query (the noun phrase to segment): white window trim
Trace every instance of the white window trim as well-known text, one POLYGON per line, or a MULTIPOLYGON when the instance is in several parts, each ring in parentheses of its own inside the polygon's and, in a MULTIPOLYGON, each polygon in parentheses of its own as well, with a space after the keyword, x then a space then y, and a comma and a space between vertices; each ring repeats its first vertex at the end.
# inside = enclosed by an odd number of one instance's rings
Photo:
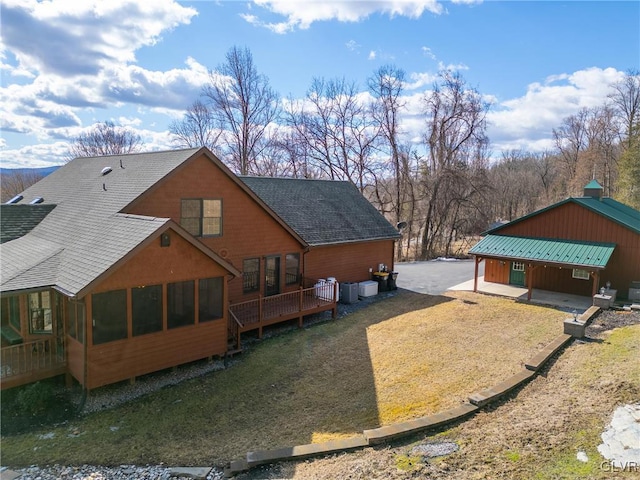
POLYGON ((589 271, 582 269, 578 269, 574 268, 572 271, 572 278, 584 280, 589 280, 590 276, 589 271))
POLYGON ((525 271, 525 263, 523 262, 513 262, 512 266, 512 270, 515 271, 525 271))

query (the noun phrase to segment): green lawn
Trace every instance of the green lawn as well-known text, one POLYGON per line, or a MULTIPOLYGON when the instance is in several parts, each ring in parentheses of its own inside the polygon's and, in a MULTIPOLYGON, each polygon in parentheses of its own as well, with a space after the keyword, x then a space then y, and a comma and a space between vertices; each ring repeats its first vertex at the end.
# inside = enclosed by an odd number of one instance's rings
POLYGON ((33 464, 128 464, 219 465, 245 455, 247 451, 310 443, 356 434, 366 429, 436 412, 459 404, 473 392, 492 385, 521 369, 524 362, 562 331, 563 312, 495 297, 466 293, 438 297, 404 292, 343 318, 271 338, 255 344, 229 368, 157 392, 123 406, 85 416, 65 425, 34 432, 2 438, 2 464, 15 467, 33 464))

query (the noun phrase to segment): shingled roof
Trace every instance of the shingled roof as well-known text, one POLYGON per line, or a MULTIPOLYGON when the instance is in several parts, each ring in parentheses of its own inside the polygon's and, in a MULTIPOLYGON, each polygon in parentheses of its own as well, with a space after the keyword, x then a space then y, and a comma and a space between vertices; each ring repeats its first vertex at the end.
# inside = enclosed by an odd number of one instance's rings
POLYGON ((400 238, 400 234, 360 192, 352 183, 344 181, 316 180, 262 177, 243 177, 239 178, 256 194, 310 246, 330 245, 335 244, 400 238))
POLYGON ((69 295, 83 296, 90 286, 139 246, 171 228, 237 276, 241 274, 170 219, 126 214, 126 207, 159 182, 191 159, 204 154, 298 240, 311 246, 400 238, 399 232, 349 182, 253 177, 237 177, 205 148, 180 150, 96 157, 77 158, 22 192, 22 199, 13 204, 3 206, 2 214, 8 213, 6 234, 4 222, 0 252, 2 256, 0 290, 10 291, 51 286, 69 295), (30 205, 36 198, 40 204, 30 205))
POLYGON ((21 237, 27 234, 45 218, 56 205, 28 205, 0 205, 0 243, 4 243, 21 237))
MULTIPOLYGON (((125 207, 167 175, 198 153, 201 149, 190 149, 163 152, 80 158, 74 160, 25 190, 21 202, 29 203, 36 198, 44 199, 38 207, 51 210, 28 233, 0 245, 1 260, 1 291, 10 291, 51 286, 69 295, 82 296, 88 287, 137 248, 171 228, 237 276, 238 271, 184 231, 179 225, 167 218, 157 218, 121 213, 125 207)), ((28 211, 19 203, 3 206, 2 215, 7 211, 15 218, 28 211)))

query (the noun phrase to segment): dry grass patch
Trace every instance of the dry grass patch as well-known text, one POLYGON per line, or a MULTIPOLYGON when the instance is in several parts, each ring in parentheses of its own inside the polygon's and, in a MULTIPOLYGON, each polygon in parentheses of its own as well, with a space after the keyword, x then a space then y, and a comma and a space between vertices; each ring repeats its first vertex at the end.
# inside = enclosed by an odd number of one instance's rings
POLYGON ((458 404, 476 390, 487 387, 514 373, 532 356, 561 331, 564 314, 552 309, 516 303, 512 300, 466 293, 438 297, 402 292, 343 318, 265 340, 253 346, 229 368, 155 393, 124 406, 84 417, 68 425, 2 439, 3 464, 14 466, 51 463, 74 464, 134 464, 161 463, 179 465, 223 464, 252 450, 273 448, 353 435, 366 429, 431 413, 458 404))
POLYGON ((380 423, 387 424, 429 414, 458 405, 474 392, 492 385, 518 372, 527 360, 562 331, 562 321, 567 315, 551 309, 530 305, 519 304, 507 299, 461 292, 450 295, 452 301, 442 302, 430 308, 408 312, 368 327, 367 334, 370 355, 375 381, 380 423))
MULTIPOLYGON (((250 473, 238 479, 260 478, 331 479, 340 478, 363 479, 392 479, 425 478, 436 480, 508 479, 512 480, 583 479, 602 480, 612 478, 628 479, 637 478, 637 471, 612 473, 596 449, 602 440, 600 436, 611 420, 615 407, 640 401, 640 313, 636 313, 637 323, 598 334, 594 340, 583 342, 575 341, 550 365, 513 397, 498 405, 487 407, 463 423, 435 435, 420 435, 381 448, 367 448, 357 452, 297 463, 282 464, 267 472, 250 473), (397 458, 410 456, 414 446, 439 440, 457 442, 459 451, 446 457, 412 462, 412 472, 399 469, 397 458), (588 457, 586 464, 576 458, 579 451, 585 452, 588 457)), ((610 316, 622 315, 610 312, 610 316)))

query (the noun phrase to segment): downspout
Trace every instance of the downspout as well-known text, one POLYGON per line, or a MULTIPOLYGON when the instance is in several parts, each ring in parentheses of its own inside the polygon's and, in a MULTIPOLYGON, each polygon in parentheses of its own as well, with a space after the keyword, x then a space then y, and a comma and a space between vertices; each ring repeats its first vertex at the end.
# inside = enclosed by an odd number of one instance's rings
POLYGON ((303 288, 305 287, 304 282, 305 277, 306 279, 306 261, 305 257, 308 252, 310 251, 310 247, 308 245, 303 251, 302 262, 301 283, 303 288))
MULTIPOLYGON (((88 319, 87 310, 87 306, 85 303, 85 324, 83 330, 83 386, 81 400, 78 409, 78 413, 81 413, 84 408, 88 394, 87 384, 88 378, 88 367, 87 362, 88 362, 87 339, 88 319)), ((77 318, 77 302, 76 304, 76 320, 77 318)))

